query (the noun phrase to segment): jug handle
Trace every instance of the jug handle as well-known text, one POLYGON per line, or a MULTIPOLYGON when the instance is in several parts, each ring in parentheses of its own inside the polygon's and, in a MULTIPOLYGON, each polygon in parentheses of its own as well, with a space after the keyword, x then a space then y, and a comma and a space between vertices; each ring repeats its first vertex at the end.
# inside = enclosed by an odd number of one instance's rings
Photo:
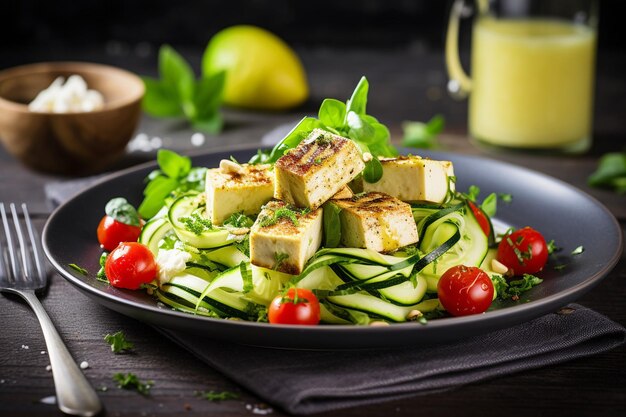
MULTIPOLYGON (((470 92, 472 87, 472 80, 465 72, 460 61, 458 41, 459 39, 459 24, 465 7, 464 0, 455 0, 451 8, 446 37, 445 54, 447 71, 450 79, 448 83, 448 90, 453 97, 461 99, 466 98, 470 92)), ((484 1, 478 0, 478 5, 481 9, 486 6, 484 1)))

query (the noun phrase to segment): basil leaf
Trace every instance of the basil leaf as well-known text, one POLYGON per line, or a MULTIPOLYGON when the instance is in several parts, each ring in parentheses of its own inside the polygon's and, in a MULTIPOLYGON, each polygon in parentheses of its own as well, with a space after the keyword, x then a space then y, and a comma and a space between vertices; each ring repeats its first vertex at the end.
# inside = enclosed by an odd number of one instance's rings
POLYGON ((172 151, 164 149, 160 149, 157 154, 157 161, 164 174, 171 178, 177 179, 187 175, 191 168, 191 161, 188 157, 182 156, 172 151))
POLYGON ((427 123, 410 121, 404 122, 402 126, 404 134, 402 144, 403 146, 419 148, 430 149, 440 147, 436 136, 443 130, 444 124, 444 118, 440 115, 436 115, 427 123))
POLYGON ((341 208, 330 202, 328 202, 323 205, 323 225, 324 235, 323 246, 329 248, 333 248, 339 245, 341 238, 341 227, 340 216, 341 208))
POLYGON ((373 126, 361 118, 356 112, 350 111, 347 116, 347 122, 349 129, 349 134, 350 138, 367 143, 373 143, 375 140, 375 130, 373 126))
POLYGON ((193 92, 193 104, 195 109, 194 122, 199 122, 213 119, 219 111, 222 99, 226 74, 224 70, 208 76, 206 76, 195 83, 195 88, 193 92))
POLYGON ((374 157, 374 158, 366 163, 363 173, 363 178, 366 182, 370 183, 374 183, 379 181, 382 177, 383 173, 383 168, 378 158, 374 157))
POLYGON ((490 193, 484 200, 480 207, 485 214, 487 214, 487 216, 491 217, 495 216, 497 209, 497 195, 494 193, 490 193))
POLYGON ((136 226, 140 226, 140 222, 138 214, 136 209, 132 205, 128 203, 126 199, 121 197, 117 198, 113 198, 106 204, 105 209, 106 214, 114 219, 119 222, 129 225, 136 226))
POLYGON ((619 153, 617 152, 605 154, 601 159, 597 169, 588 179, 588 184, 595 187, 604 187, 613 189, 620 193, 626 193, 626 152, 619 153))
POLYGON ((367 79, 363 76, 360 80, 355 89, 351 97, 347 102, 346 111, 348 113, 352 111, 360 115, 365 115, 366 113, 367 98, 368 94, 369 86, 367 79))
POLYGON ((144 219, 148 219, 152 217, 163 207, 165 198, 169 196, 178 186, 178 182, 175 178, 159 177, 153 181, 157 181, 149 184, 150 192, 146 193, 143 201, 138 208, 138 212, 144 219))
POLYGON ((188 63, 172 48, 168 45, 163 45, 159 51, 159 70, 162 81, 168 90, 176 95, 180 102, 191 101, 194 84, 194 75, 192 70, 188 63))
POLYGON ((158 80, 147 77, 142 78, 145 88, 145 93, 142 102, 142 107, 145 112, 154 117, 174 117, 183 115, 182 109, 175 95, 174 95, 158 80))
POLYGON ((318 113, 319 120, 327 126, 337 128, 341 128, 344 124, 345 119, 346 115, 346 105, 342 102, 335 99, 328 98, 323 101, 318 113))

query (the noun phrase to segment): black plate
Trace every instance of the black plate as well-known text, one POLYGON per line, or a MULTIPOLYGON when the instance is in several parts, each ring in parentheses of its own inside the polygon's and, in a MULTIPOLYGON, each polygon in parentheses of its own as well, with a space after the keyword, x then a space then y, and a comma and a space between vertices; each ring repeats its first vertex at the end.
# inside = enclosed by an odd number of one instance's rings
MULTIPOLYGON (((380 327, 336 326, 288 326, 214 319, 173 311, 166 307, 159 307, 154 299, 141 291, 120 290, 98 281, 92 276, 82 276, 68 266, 72 262, 96 272, 101 252, 95 236, 95 231, 107 201, 114 197, 123 196, 136 205, 140 203, 146 175, 155 168, 155 164, 146 164, 110 175, 62 205, 49 217, 43 233, 43 247, 48 258, 61 275, 82 292, 104 306, 150 324, 245 344, 281 348, 314 349, 345 349, 391 347, 450 341, 513 325, 553 311, 581 296, 599 282, 616 264, 622 251, 621 228, 609 211, 592 197, 561 181, 526 169, 488 159, 437 152, 424 152, 425 156, 453 161, 459 190, 466 190, 472 184, 480 186, 482 197, 492 192, 510 193, 514 196, 512 204, 500 204, 497 217, 499 221, 518 227, 529 225, 541 231, 547 239, 553 239, 563 248, 561 261, 568 266, 557 272, 550 263, 543 273, 544 283, 525 294, 523 300, 500 304, 493 310, 481 315, 433 320, 424 325, 409 323, 380 327), (584 245, 585 253, 573 257, 569 256, 570 251, 580 245, 584 245)), ((238 160, 246 160, 254 153, 253 149, 200 155, 192 157, 194 165, 212 167, 232 154, 238 160)))

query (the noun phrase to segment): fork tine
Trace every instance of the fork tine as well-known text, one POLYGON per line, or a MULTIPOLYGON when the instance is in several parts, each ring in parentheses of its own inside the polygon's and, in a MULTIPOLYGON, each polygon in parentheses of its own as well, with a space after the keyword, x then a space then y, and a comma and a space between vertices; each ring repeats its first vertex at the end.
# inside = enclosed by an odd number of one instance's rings
POLYGON ((29 268, 29 255, 28 248, 25 242, 23 233, 16 207, 14 203, 10 203, 10 208, 13 219, 14 227, 16 232, 17 238, 19 245, 19 249, 21 256, 21 260, 23 275, 27 282, 32 282, 33 278, 31 268, 29 268))
MULTIPOLYGON (((10 262, 13 281, 15 280, 18 275, 18 271, 17 270, 18 266, 17 257, 14 247, 12 234, 11 230, 7 216, 4 203, 0 203, 0 215, 1 215, 7 243, 7 248, 10 262)), ((10 282, 12 280, 8 277, 10 282)))
POLYGON ((46 274, 43 258, 43 252, 41 248, 41 241, 36 231, 33 226, 26 204, 23 202, 21 206, 28 234, 31 244, 36 271, 35 275, 40 285, 45 284, 46 274))

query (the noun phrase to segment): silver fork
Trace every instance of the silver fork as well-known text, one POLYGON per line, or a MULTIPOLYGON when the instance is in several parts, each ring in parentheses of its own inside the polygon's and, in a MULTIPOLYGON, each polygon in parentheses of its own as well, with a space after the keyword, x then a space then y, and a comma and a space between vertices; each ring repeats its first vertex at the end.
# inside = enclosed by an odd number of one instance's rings
POLYGON ((93 416, 101 412, 102 406, 97 395, 71 356, 60 336, 36 295, 34 291, 46 288, 47 278, 40 241, 30 219, 26 204, 22 204, 23 219, 21 223, 16 205, 10 203, 10 211, 8 215, 4 203, 0 203, 0 214, 3 224, 4 238, 0 238, 0 291, 18 294, 28 303, 35 313, 40 323, 44 336, 50 360, 55 385, 57 401, 60 410, 67 414, 83 416, 93 416))

